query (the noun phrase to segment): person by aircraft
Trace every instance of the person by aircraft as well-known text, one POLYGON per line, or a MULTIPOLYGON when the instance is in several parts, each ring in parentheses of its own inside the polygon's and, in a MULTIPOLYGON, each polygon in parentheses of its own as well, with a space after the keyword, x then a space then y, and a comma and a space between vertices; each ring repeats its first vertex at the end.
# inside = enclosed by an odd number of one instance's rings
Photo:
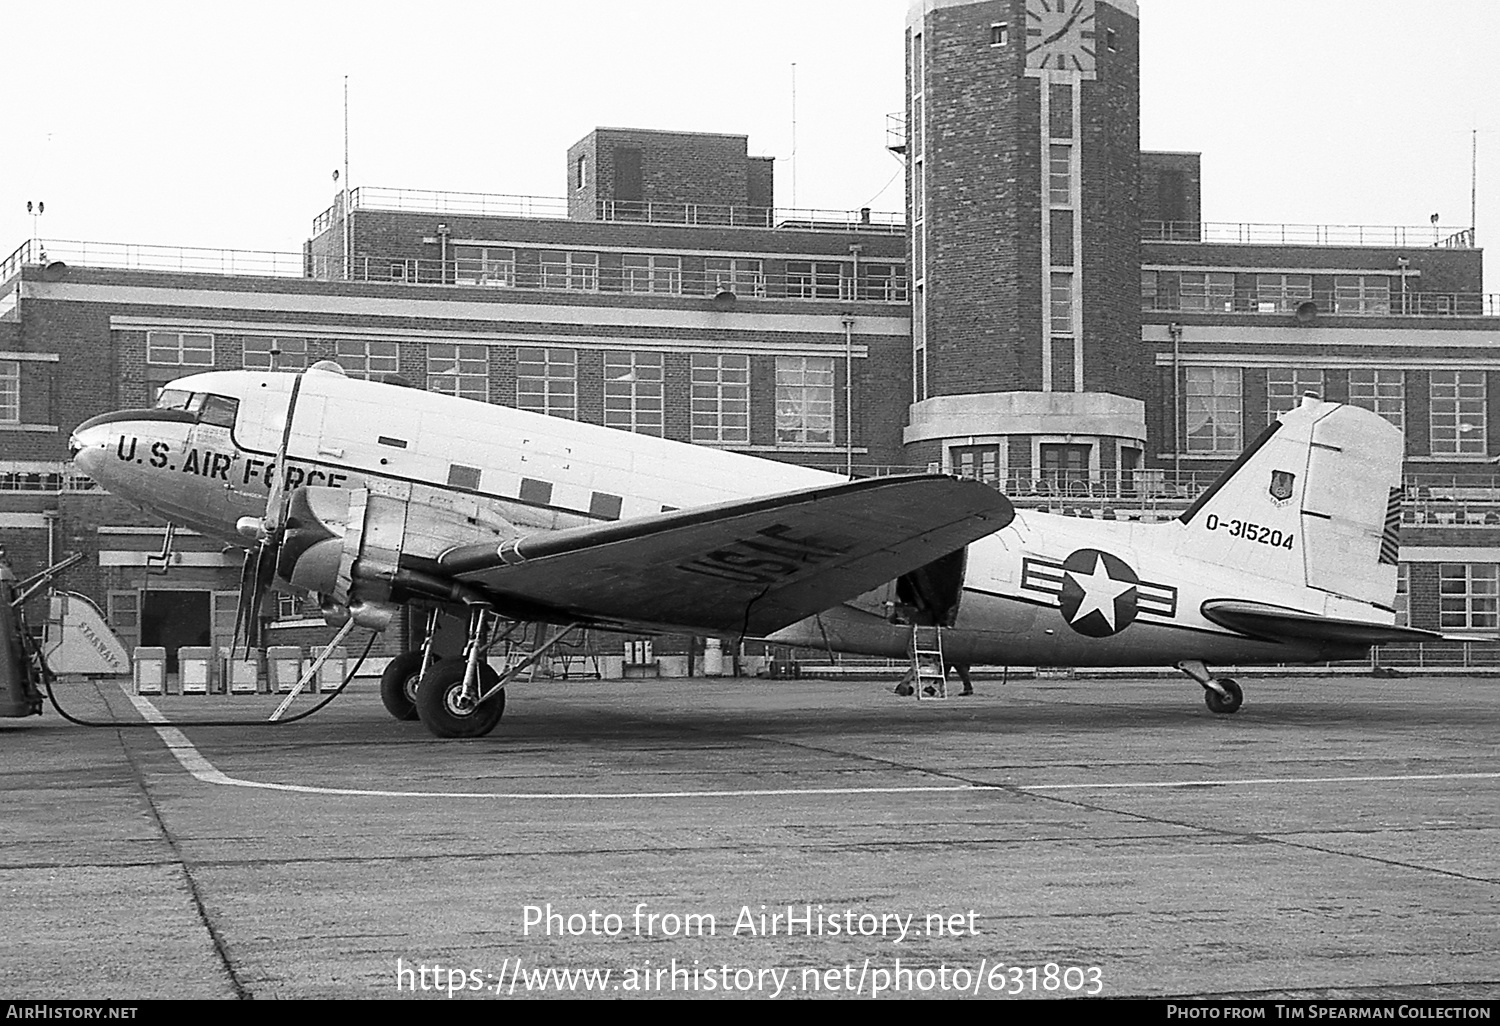
POLYGON ((506 685, 482 659, 499 619, 620 629, 771 638, 855 652, 903 656, 917 627, 939 627, 947 658, 966 664, 1176 665, 1203 686, 1211 710, 1233 713, 1243 698, 1237 682, 1209 674, 1206 664, 1314 661, 1351 657, 1380 642, 1436 635, 1393 624, 1401 448, 1400 432, 1366 410, 1311 400, 1274 423, 1179 520, 1153 525, 1017 513, 1002 493, 978 482, 931 474, 856 480, 773 461, 348 376, 326 361, 302 372, 215 371, 183 377, 163 388, 155 408, 103 414, 80 425, 70 439, 76 465, 106 489, 159 517, 247 549, 240 607, 249 633, 260 598, 273 585, 317 594, 328 622, 384 629, 406 603, 465 619, 465 657, 431 664, 427 651, 394 658, 381 684, 387 709, 447 737, 482 736, 502 717, 506 685))

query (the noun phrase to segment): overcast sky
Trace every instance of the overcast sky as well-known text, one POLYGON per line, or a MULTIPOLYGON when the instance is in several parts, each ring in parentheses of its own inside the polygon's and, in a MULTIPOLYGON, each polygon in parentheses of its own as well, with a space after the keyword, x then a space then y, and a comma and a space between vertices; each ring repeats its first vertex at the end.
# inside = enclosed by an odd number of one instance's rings
MULTIPOLYGON (((38 233, 45 238, 296 252, 336 189, 330 173, 343 162, 343 79, 349 75, 352 184, 560 197, 564 193, 566 147, 598 125, 748 134, 751 154, 777 157, 777 202, 802 207, 901 209, 900 162, 885 150, 887 114, 902 108, 902 36, 907 0, 592 0, 411 4, 97 2, 9 3, 0 48, 8 89, 0 148, 0 250, 7 254, 33 233, 25 201, 46 201, 38 233), (793 189, 792 63, 796 64, 795 198, 793 189)), ((1206 221, 1425 225, 1433 212, 1449 227, 1470 224, 1470 129, 1479 132, 1479 242, 1500 234, 1500 2, 1470 0, 1418 5, 1392 0, 1142 0, 1142 147, 1202 152, 1206 221)), ((1486 291, 1500 291, 1493 266, 1486 291)))

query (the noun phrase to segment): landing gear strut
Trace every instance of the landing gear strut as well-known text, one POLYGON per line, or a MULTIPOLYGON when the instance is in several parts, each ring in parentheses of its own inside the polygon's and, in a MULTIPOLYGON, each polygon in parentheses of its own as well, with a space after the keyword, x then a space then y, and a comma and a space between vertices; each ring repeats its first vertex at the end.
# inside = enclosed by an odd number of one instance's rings
POLYGON ((1237 712, 1243 703, 1243 693, 1239 684, 1232 678, 1227 677, 1215 678, 1211 677, 1205 664, 1199 660, 1186 660, 1176 664, 1176 668, 1191 677, 1203 687, 1205 692, 1205 702, 1210 711, 1216 714, 1231 714, 1237 712))
POLYGON ((446 738, 475 738, 487 735, 500 722, 505 706, 505 686, 568 636, 578 625, 566 627, 508 668, 503 676, 495 672, 483 658, 495 642, 508 636, 521 624, 515 624, 498 639, 492 639, 497 617, 493 610, 483 605, 470 606, 468 638, 462 659, 439 662, 426 669, 416 689, 414 704, 418 716, 434 735, 446 738))
POLYGON ((432 664, 432 650, 440 610, 435 608, 428 613, 424 644, 421 649, 410 651, 393 658, 382 675, 380 693, 385 708, 396 720, 409 721, 419 719, 415 703, 418 685, 425 671, 432 664))

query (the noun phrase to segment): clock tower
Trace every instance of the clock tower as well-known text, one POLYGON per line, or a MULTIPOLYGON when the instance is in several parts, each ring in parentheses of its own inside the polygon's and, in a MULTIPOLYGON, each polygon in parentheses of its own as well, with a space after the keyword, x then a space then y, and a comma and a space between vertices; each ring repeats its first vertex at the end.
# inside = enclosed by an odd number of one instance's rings
POLYGON ((989 479, 1009 491, 1043 489, 1106 495, 1145 463, 1145 390, 1151 361, 1140 345, 1138 17, 1135 0, 914 0, 907 20, 907 186, 913 307, 912 403, 905 435, 910 463, 937 463, 948 471, 989 479))

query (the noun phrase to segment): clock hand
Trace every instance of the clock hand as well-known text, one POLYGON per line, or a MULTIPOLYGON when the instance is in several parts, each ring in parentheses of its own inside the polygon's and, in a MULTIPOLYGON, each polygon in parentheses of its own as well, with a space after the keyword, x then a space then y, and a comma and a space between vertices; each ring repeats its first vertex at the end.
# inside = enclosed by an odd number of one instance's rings
POLYGON ((1041 42, 1043 46, 1049 45, 1067 35, 1077 20, 1079 15, 1080 8, 1075 10, 1064 25, 1051 35, 1046 38, 1041 42))

